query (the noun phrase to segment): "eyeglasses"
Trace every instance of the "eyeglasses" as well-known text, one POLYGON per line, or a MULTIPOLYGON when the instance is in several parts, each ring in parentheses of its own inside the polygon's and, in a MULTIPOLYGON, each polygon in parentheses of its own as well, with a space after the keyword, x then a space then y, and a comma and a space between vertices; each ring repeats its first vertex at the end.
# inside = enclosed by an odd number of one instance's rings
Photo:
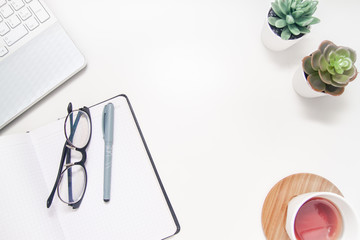
POLYGON ((86 107, 81 108, 78 110, 72 110, 72 104, 69 102, 68 109, 68 114, 65 120, 64 127, 64 131, 66 139, 63 149, 59 168, 56 180, 50 195, 47 200, 47 209, 51 206, 56 190, 60 200, 75 209, 79 207, 84 196, 87 184, 87 173, 85 168, 86 154, 86 149, 90 141, 92 132, 92 128, 90 110, 86 107))

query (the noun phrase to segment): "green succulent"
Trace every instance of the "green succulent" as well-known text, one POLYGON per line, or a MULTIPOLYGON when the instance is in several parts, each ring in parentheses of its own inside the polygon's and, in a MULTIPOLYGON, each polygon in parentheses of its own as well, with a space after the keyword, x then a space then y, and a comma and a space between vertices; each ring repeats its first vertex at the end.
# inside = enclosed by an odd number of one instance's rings
POLYGON ((305 34, 310 32, 309 26, 321 22, 318 18, 312 16, 317 8, 318 1, 314 0, 274 0, 276 1, 271 3, 272 9, 277 16, 269 16, 268 19, 269 24, 279 29, 282 29, 281 34, 281 38, 285 40, 290 39, 291 35, 297 36, 301 34, 305 34))
POLYGON ((355 51, 347 47, 337 46, 330 41, 323 41, 320 45, 318 50, 314 51, 310 56, 306 56, 302 61, 303 69, 307 76, 307 80, 311 86, 315 91, 327 93, 334 96, 340 95, 344 92, 344 88, 347 84, 355 79, 357 75, 357 69, 354 64, 356 60, 356 55, 355 51))

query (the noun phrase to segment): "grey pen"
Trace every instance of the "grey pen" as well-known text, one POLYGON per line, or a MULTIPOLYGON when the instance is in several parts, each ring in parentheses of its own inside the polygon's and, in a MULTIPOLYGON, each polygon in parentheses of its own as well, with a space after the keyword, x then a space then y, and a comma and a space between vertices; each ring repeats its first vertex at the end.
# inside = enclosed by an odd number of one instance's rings
POLYGON ((104 107, 103 112, 103 117, 102 126, 103 130, 104 146, 104 175, 103 198, 106 203, 110 200, 111 177, 112 155, 113 138, 114 126, 114 107, 112 103, 109 103, 104 107))

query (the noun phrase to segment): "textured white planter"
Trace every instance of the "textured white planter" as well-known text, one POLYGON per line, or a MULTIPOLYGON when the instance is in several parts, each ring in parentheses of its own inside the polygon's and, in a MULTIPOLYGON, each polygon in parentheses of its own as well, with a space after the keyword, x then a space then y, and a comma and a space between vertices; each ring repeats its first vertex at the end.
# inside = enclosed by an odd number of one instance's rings
POLYGON ((312 88, 306 79, 301 65, 295 73, 293 79, 293 87, 294 89, 300 96, 308 98, 312 98, 326 96, 328 95, 322 92, 318 92, 312 89, 312 88))
POLYGON ((284 40, 279 36, 274 33, 270 27, 266 18, 265 22, 264 23, 261 35, 261 38, 264 45, 271 50, 275 51, 279 51, 284 50, 288 48, 296 43, 300 40, 304 38, 306 35, 303 36, 297 39, 288 40, 284 40))

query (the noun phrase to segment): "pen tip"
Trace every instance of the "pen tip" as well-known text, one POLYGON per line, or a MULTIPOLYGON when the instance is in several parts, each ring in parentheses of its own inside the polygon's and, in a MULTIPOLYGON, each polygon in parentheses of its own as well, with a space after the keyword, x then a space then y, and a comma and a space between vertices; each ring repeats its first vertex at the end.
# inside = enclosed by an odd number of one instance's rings
POLYGON ((104 199, 104 202, 109 202, 111 200, 109 199, 104 199))

